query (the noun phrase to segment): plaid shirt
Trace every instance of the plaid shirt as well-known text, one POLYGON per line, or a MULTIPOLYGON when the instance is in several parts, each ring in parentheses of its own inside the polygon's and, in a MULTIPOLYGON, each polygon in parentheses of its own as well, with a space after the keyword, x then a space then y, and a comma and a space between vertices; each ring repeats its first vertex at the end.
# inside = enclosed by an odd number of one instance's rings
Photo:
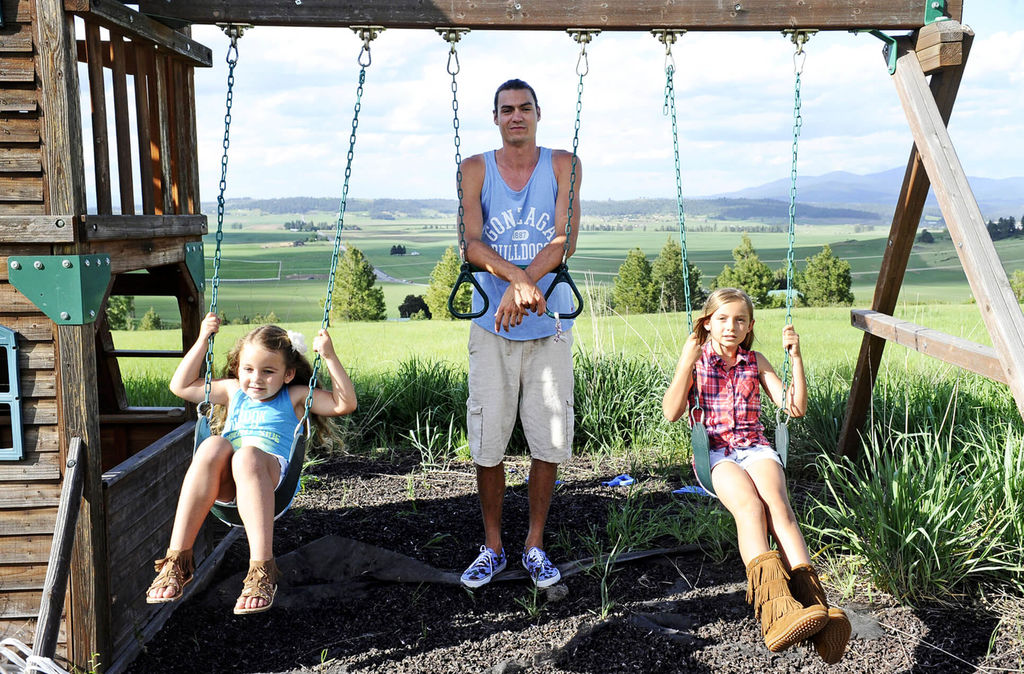
POLYGON ((695 366, 695 385, 690 388, 689 403, 692 410, 697 403, 697 390, 700 396, 699 406, 703 412, 703 420, 698 414, 696 420, 703 422, 708 432, 711 450, 724 450, 726 456, 735 449, 769 444, 759 417, 760 413, 759 372, 755 352, 738 347, 736 364, 727 369, 723 360, 713 349, 710 341, 707 341, 695 366))

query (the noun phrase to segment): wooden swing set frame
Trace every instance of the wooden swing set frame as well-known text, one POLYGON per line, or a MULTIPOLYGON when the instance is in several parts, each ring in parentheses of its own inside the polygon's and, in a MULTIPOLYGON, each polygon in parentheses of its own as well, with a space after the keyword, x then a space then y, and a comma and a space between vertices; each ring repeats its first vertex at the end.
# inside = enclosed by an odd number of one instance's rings
MULTIPOLYGON (((117 363, 119 357, 178 357, 196 339, 204 307, 202 279, 188 273, 188 251, 208 230, 199 206, 193 68, 212 65, 211 51, 191 38, 189 25, 221 23, 286 26, 374 25, 389 28, 461 27, 477 30, 561 30, 576 28, 628 31, 779 31, 787 29, 905 31, 904 37, 888 38, 886 57, 914 139, 870 310, 853 310, 852 324, 865 332, 842 428, 839 451, 856 454, 885 343, 890 340, 1006 384, 1024 416, 1024 320, 946 129, 974 34, 962 24, 963 0, 739 0, 637 1, 457 0, 366 2, 359 0, 139 0, 139 11, 114 0, 0 0, 0 262, 0 323, 17 332, 26 450, 22 461, 0 462, 0 631, 33 641, 52 534, 70 445, 81 448, 85 472, 83 499, 70 564, 71 589, 54 643, 70 661, 84 669, 98 653, 102 671, 122 671, 174 609, 146 607, 141 597, 169 532, 175 496, 190 455, 195 411, 181 408, 132 408, 127 402, 117 363), (113 275, 102 304, 112 295, 174 295, 182 315, 182 349, 168 352, 127 352, 114 349, 106 321, 58 325, 9 283, 7 259, 19 255, 110 254, 113 275), (991 348, 892 318, 929 187, 933 188, 991 340, 991 348), (92 148, 83 144, 78 62, 84 62, 91 105, 92 148), (108 139, 105 79, 113 82, 114 142, 108 139), (136 213, 132 164, 140 177, 141 212, 136 213), (112 174, 122 197, 118 214, 111 203, 112 174), (94 180, 87 186, 85 157, 92 157, 94 180), (129 129, 129 105, 135 106, 136 129, 129 129), (133 77, 135 100, 130 102, 127 80, 133 77)), ((226 545, 222 532, 199 541, 197 578, 210 571, 226 545)))

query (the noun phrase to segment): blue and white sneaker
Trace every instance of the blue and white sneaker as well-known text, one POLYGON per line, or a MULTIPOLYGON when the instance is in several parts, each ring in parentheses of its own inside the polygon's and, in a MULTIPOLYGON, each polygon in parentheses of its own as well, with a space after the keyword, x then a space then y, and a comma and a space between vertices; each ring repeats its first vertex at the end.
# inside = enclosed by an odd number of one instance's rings
POLYGON ((461 577, 462 584, 470 588, 475 588, 489 583, 494 576, 506 568, 507 559, 503 550, 496 554, 494 551, 482 544, 480 553, 474 561, 465 571, 461 577))
POLYGON ((542 588, 550 586, 558 582, 561 576, 559 569, 552 564, 544 551, 536 547, 530 547, 524 551, 522 558, 522 563, 536 586, 542 588))

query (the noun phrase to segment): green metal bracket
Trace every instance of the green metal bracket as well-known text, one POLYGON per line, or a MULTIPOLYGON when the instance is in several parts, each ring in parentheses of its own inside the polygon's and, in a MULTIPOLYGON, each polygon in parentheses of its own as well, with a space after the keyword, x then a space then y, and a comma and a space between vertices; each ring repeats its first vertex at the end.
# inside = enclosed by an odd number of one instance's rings
POLYGON ((204 249, 203 243, 200 241, 185 244, 185 260, 186 266, 195 285, 200 292, 205 291, 205 272, 204 249))
POLYGON ((0 350, 3 354, 5 362, 0 362, 0 368, 4 368, 5 372, 0 372, 0 409, 9 416, 12 435, 12 447, 0 446, 0 460, 21 460, 23 456, 22 424, 20 390, 17 362, 17 347, 16 334, 10 329, 0 325, 0 350), (4 405, 7 409, 3 410, 4 405))
POLYGON ((110 256, 105 254, 93 255, 10 256, 8 260, 10 282, 52 320, 59 325, 82 325, 95 321, 111 278, 110 256))
POLYGON ((925 17, 925 25, 938 21, 948 20, 950 18, 947 14, 947 4, 946 0, 926 0, 925 17))
POLYGON ((897 52, 898 54, 896 38, 888 35, 876 29, 866 31, 885 42, 884 53, 887 59, 888 65, 888 71, 890 75, 894 74, 896 70, 897 52))

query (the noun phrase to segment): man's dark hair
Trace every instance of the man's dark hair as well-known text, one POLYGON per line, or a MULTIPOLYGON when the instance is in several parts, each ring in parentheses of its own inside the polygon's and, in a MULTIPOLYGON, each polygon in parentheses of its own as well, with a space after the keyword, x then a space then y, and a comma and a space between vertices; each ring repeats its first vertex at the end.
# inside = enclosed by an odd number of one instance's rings
POLYGON ((535 107, 539 107, 537 96, 533 88, 527 83, 520 79, 510 79, 499 86, 496 91, 494 97, 494 105, 493 112, 497 112, 498 97, 502 91, 511 90, 528 90, 533 98, 535 107))

